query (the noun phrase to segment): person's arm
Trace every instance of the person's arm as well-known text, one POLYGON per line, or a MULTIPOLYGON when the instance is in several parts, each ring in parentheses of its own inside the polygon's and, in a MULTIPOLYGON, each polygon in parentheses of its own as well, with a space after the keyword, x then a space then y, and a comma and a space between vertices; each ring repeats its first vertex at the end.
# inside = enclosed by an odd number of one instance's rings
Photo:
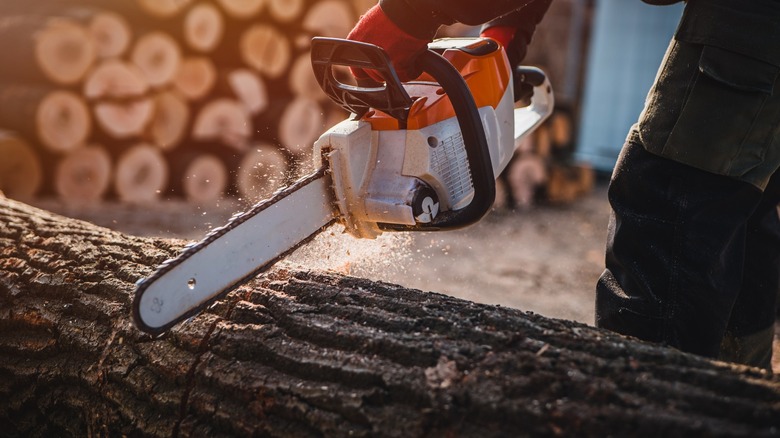
POLYGON ((421 39, 432 39, 440 26, 461 23, 468 25, 480 25, 497 18, 535 2, 535 0, 380 0, 380 6, 390 19, 408 34, 421 39))
MULTIPOLYGON (((408 80, 420 74, 413 61, 432 39, 439 27, 457 22, 473 25, 483 24, 502 16, 509 26, 528 26, 528 29, 515 27, 509 32, 494 32, 505 21, 497 21, 491 34, 486 35, 499 40, 508 49, 508 53, 515 53, 521 55, 512 62, 519 62, 525 52, 525 47, 530 40, 530 36, 549 6, 551 0, 380 0, 379 4, 375 6, 362 16, 347 38, 377 45, 385 49, 401 79, 408 80), (520 49, 512 49, 513 44, 520 49)), ((371 72, 353 71, 357 78, 371 76, 371 72)))

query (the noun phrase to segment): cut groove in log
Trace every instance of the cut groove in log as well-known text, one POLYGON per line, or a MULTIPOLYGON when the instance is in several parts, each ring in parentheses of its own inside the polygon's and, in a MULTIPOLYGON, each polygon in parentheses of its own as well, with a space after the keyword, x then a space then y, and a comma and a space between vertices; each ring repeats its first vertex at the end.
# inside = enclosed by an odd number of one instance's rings
POLYGON ((193 0, 135 0, 141 7, 144 11, 153 16, 159 18, 169 18, 178 14, 186 8, 193 0))
POLYGON ((285 23, 286 22, 290 22, 297 18, 303 12, 305 4, 303 0, 266 0, 268 3, 269 12, 272 17, 279 22, 285 23))
POLYGON ((43 171, 39 157, 31 146, 15 134, 7 131, 0 131, 0 180, 0 192, 9 197, 23 200, 32 198, 40 189, 43 183, 43 171))
POLYGON ((245 149, 247 140, 252 134, 252 124, 248 112, 241 103, 235 100, 226 98, 221 98, 207 103, 196 116, 193 127, 192 134, 193 139, 200 141, 206 141, 210 140, 219 141, 239 150, 245 149))
POLYGON ((173 148, 180 144, 186 133, 190 117, 190 107, 182 98, 175 93, 170 91, 166 91, 157 94, 154 98, 154 114, 149 125, 149 137, 153 142, 164 150, 173 148))
POLYGON ((280 76, 286 71, 292 55, 292 50, 290 42, 282 33, 272 26, 263 24, 257 24, 246 30, 241 37, 239 44, 239 48, 242 60, 248 65, 269 78, 276 78, 280 76))
POLYGON ((317 101, 309 98, 299 96, 289 103, 282 114, 278 129, 278 138, 281 143, 286 149, 295 154, 305 153, 311 151, 314 141, 322 134, 324 126, 324 117, 322 109, 317 101))
POLYGON ((169 35, 163 32, 155 31, 146 34, 139 38, 132 49, 131 60, 142 72, 150 85, 154 87, 159 87, 168 84, 173 78, 178 71, 181 60, 181 51, 176 41, 169 35))
POLYGON ((303 20, 303 28, 312 35, 341 38, 345 38, 354 25, 356 20, 351 6, 346 2, 339 0, 325 0, 315 4, 307 10, 306 15, 303 20))
POLYGON ((88 107, 81 97, 74 93, 63 90, 44 88, 35 88, 20 86, 12 86, 0 90, 0 125, 18 132, 27 138, 36 140, 49 151, 60 152, 71 150, 83 144, 91 130, 91 119, 88 107))
POLYGON ((81 80, 92 65, 96 57, 96 52, 94 44, 87 30, 67 19, 52 19, 44 29, 35 34, 36 44, 36 58, 44 74, 53 81, 60 84, 73 84, 81 80))
POLYGON ((236 171, 236 187, 242 200, 250 203, 254 203, 269 197, 277 190, 285 185, 288 179, 289 167, 286 157, 280 152, 278 148, 268 144, 257 143, 252 145, 248 151, 242 157, 236 171))
POLYGON ((268 93, 264 81, 256 74, 248 69, 237 69, 228 73, 226 80, 231 90, 242 103, 250 114, 255 115, 265 110, 269 103, 268 93))
POLYGON ((168 183, 168 168, 164 157, 157 148, 148 144, 142 143, 132 146, 121 154, 117 161, 114 179, 114 189, 120 201, 134 203, 150 202, 156 200, 168 183))
POLYGON ((96 53, 99 58, 112 58, 122 56, 130 45, 132 38, 132 31, 128 23, 123 16, 113 12, 107 11, 96 13, 92 18, 88 26, 88 30, 96 47, 96 53))
POLYGON ((200 204, 212 203, 220 198, 226 190, 229 180, 228 170, 222 160, 214 154, 192 151, 183 151, 176 155, 176 159, 171 161, 172 167, 172 181, 175 191, 180 191, 188 201, 200 204))
POLYGON ((257 15, 265 4, 266 0, 217 0, 217 1, 227 14, 234 18, 243 19, 247 19, 257 15))
POLYGON ((217 73, 213 62, 207 57, 185 57, 181 63, 178 71, 175 77, 174 84, 177 90, 181 92, 185 97, 191 100, 197 100, 206 96, 212 89, 217 79, 217 73))
POLYGON ((111 179, 111 158, 108 152, 100 146, 92 145, 77 149, 68 153, 58 162, 55 170, 53 186, 55 191, 64 202, 72 204, 92 203, 101 199, 109 188, 111 179))
POLYGON ((8 436, 85 436, 96 430, 103 436, 481 436, 730 436, 759 437, 776 435, 780 427, 780 379, 764 371, 712 361, 569 321, 555 320, 515 309, 474 303, 441 295, 329 273, 280 267, 248 283, 160 338, 143 334, 131 325, 130 306, 135 282, 180 251, 183 241, 131 237, 76 220, 68 219, 4 198, 0 201, 0 303, 0 423, 8 436))
POLYGON ((140 69, 134 65, 117 59, 111 59, 100 63, 87 77, 83 87, 83 94, 88 99, 115 99, 120 100, 138 97, 146 93, 149 88, 149 84, 140 69))
POLYGON ((125 139, 141 135, 150 121, 154 113, 155 104, 151 98, 145 98, 119 103, 109 102, 105 102, 97 103, 94 107, 95 118, 98 124, 104 132, 116 139, 125 139))
POLYGON ((189 47, 195 50, 203 52, 210 52, 218 45, 222 38, 224 30, 224 24, 223 19, 218 9, 213 5, 206 3, 199 3, 189 10, 186 15, 184 22, 184 37, 185 41, 189 47))

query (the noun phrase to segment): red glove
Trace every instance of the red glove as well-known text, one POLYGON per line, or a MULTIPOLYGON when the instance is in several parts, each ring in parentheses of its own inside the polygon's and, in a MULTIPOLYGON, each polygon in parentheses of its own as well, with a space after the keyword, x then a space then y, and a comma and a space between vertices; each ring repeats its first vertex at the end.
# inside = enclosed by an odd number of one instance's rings
MULTIPOLYGON (((409 81, 420 75, 420 70, 414 65, 414 61, 419 53, 427 49, 427 45, 430 41, 417 38, 405 32, 392 22, 378 4, 366 12, 360 19, 352 31, 348 34, 347 39, 369 43, 382 47, 387 53, 401 81, 409 81)), ((358 69, 351 69, 353 75, 360 80, 369 77, 378 82, 384 82, 383 78, 374 71, 358 69)))
POLYGON ((490 38, 498 42, 502 47, 507 48, 513 40, 516 32, 516 28, 509 26, 493 26, 485 29, 481 32, 480 36, 490 38))

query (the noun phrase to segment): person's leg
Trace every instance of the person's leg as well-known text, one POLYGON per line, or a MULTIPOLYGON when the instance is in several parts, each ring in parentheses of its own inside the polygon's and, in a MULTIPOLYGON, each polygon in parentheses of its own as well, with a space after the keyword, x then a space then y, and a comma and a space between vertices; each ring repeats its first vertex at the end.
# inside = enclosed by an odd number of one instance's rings
POLYGON ((610 185, 609 198, 613 211, 609 227, 605 271, 597 283, 596 320, 597 326, 650 341, 663 343, 685 351, 717 358, 733 305, 741 289, 747 222, 763 197, 761 191, 753 185, 727 177, 707 172, 649 153, 638 143, 629 141, 622 151, 610 185))
POLYGON ((748 222, 744 273, 741 291, 732 311, 731 317, 720 355, 720 359, 770 369, 777 304, 780 291, 780 170, 774 174, 765 191, 760 204, 748 222))

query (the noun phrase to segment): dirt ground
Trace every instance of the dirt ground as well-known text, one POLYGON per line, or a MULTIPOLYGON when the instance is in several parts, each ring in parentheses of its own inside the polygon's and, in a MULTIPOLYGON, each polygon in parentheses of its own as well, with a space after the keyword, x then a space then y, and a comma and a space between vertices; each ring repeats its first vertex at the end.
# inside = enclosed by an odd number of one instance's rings
MULTIPOLYGON (((516 211, 497 209, 476 225, 462 230, 424 233, 386 233, 375 240, 359 240, 343 233, 338 226, 333 226, 281 263, 301 265, 311 269, 326 269, 428 291, 434 291, 478 302, 506 306, 534 312, 549 317, 573 320, 589 324, 594 324, 594 291, 596 280, 604 268, 603 254, 609 208, 606 199, 606 182, 600 181, 591 193, 573 203, 559 206, 543 205, 516 211)), ((134 235, 168 237, 198 240, 211 228, 224 224, 232 214, 247 207, 234 199, 226 199, 212 205, 198 206, 181 201, 169 200, 147 205, 131 205, 110 203, 88 206, 69 206, 48 199, 32 203, 45 209, 134 235)), ((775 370, 780 373, 780 338, 775 343, 775 370)))

